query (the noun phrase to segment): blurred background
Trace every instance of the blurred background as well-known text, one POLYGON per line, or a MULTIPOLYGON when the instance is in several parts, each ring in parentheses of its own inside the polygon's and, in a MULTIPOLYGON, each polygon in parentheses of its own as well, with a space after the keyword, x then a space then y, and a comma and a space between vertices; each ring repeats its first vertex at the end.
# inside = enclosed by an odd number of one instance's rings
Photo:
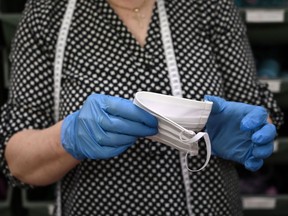
MULTIPOLYGON (((253 173, 246 171, 241 166, 237 167, 241 182, 241 189, 243 205, 245 216, 253 215, 254 216, 288 216, 288 120, 288 0, 235 0, 235 3, 239 9, 240 14, 247 27, 248 35, 252 48, 257 68, 257 75, 262 82, 266 83, 274 94, 285 115, 285 123, 280 129, 278 138, 275 141, 275 152, 266 162, 264 166, 260 171, 253 173)), ((21 189, 9 187, 0 171, 0 216, 32 216, 36 215, 41 216, 51 215, 53 208, 53 203, 55 198, 54 185, 32 189, 21 189)), ((9 60, 10 46, 24 7, 26 0, 0 0, 0 106, 7 100, 9 84, 9 60)))

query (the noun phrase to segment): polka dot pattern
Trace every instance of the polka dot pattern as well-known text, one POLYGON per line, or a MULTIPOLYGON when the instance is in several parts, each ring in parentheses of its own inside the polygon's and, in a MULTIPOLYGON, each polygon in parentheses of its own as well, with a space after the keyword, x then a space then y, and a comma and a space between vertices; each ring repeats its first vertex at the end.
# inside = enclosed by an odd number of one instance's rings
MULTIPOLYGON (((182 175, 179 152, 167 146, 144 139, 139 139, 132 147, 117 157, 107 160, 85 160, 62 179, 62 216, 138 215, 173 215, 186 216, 189 212, 186 206, 191 206, 190 211, 195 215, 242 215, 240 199, 237 184, 237 175, 232 163, 212 156, 209 164, 203 171, 196 173, 189 173, 190 190, 186 191, 182 175), (187 200, 186 192, 190 194, 190 200, 187 200)), ((80 108, 87 97, 93 92, 124 97, 132 100, 136 92, 141 90, 171 94, 159 23, 157 4, 154 8, 145 46, 141 47, 119 18, 104 0, 78 0, 69 32, 63 66, 60 112, 61 118, 80 108)), ((271 93, 254 78, 255 70, 251 52, 245 34, 245 29, 235 9, 230 0, 192 1, 179 1, 165 0, 177 61, 183 89, 184 97, 202 100, 205 94, 219 95, 228 99, 266 106, 269 110, 276 124, 280 126, 282 115, 271 93)), ((15 186, 24 184, 12 177, 4 158, 5 142, 16 132, 26 128, 46 128, 53 124, 53 70, 56 41, 68 0, 29 0, 13 44, 12 61, 12 82, 9 100, 1 109, 0 134, 1 138, 0 159, 5 174, 15 186)), ((204 143, 200 142, 200 153, 197 157, 189 158, 189 167, 198 168, 204 164, 206 155, 204 143)))

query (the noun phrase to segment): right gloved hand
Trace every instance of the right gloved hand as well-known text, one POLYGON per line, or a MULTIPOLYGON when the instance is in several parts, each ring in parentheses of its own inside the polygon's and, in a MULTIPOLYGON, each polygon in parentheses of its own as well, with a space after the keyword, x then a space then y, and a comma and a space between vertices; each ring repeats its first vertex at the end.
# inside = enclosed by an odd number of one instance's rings
POLYGON ((212 110, 206 125, 206 128, 212 143, 212 151, 214 155, 243 164, 248 170, 255 171, 261 168, 263 164, 263 160, 272 154, 273 150, 273 141, 276 135, 276 127, 272 124, 267 122, 268 115, 267 111, 263 107, 237 102, 227 101, 219 97, 206 95, 204 99, 213 102, 212 110))
POLYGON ((142 137, 155 135, 158 131, 157 127, 158 123, 156 118, 147 112, 133 104, 132 101, 118 97, 96 94, 92 94, 87 99, 81 109, 67 116, 63 121, 61 131, 61 141, 64 149, 76 159, 81 160, 86 158, 91 159, 107 159, 119 155, 135 142, 138 137, 142 137))

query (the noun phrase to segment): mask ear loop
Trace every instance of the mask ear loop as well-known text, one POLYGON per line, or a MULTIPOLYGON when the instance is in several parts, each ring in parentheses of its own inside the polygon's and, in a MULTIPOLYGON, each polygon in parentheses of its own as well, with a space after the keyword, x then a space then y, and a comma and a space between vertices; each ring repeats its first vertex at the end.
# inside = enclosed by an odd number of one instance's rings
POLYGON ((200 132, 196 134, 194 131, 181 131, 181 133, 179 135, 180 140, 184 143, 190 144, 191 148, 191 149, 196 148, 192 145, 194 145, 203 137, 205 142, 207 154, 206 155, 206 160, 203 166, 196 170, 190 169, 188 165, 188 157, 189 155, 194 156, 196 156, 195 152, 191 151, 187 151, 186 156, 185 154, 186 168, 191 172, 197 172, 202 170, 208 165, 211 155, 211 144, 208 133, 204 132, 200 132), (184 134, 185 132, 195 136, 191 138, 184 137, 184 134))
POLYGON ((188 145, 189 147, 190 145, 190 151, 188 150, 186 151, 191 153, 190 154, 194 156, 198 155, 198 150, 199 150, 197 141, 200 139, 195 135, 197 135, 194 131, 190 130, 182 130, 179 134, 179 140, 183 143, 188 145), (186 135, 188 136, 183 136, 186 135))

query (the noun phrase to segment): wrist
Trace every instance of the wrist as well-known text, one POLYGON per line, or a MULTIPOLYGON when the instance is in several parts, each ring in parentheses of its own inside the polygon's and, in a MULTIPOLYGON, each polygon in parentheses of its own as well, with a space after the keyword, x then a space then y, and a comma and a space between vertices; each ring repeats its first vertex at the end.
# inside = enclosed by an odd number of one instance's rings
POLYGON ((60 144, 58 145, 62 146, 63 150, 64 150, 74 158, 77 160, 82 160, 86 158, 81 154, 81 153, 77 147, 77 141, 75 136, 77 136, 75 126, 76 128, 76 120, 79 114, 79 111, 77 111, 73 113, 64 118, 64 119, 62 122, 60 132, 60 144))
POLYGON ((55 124, 55 125, 50 128, 52 134, 53 132, 53 136, 50 137, 54 137, 54 139, 52 143, 51 141, 52 148, 54 152, 59 160, 67 160, 67 159, 76 164, 77 164, 81 161, 72 156, 64 147, 62 143, 61 138, 62 127, 63 121, 61 121, 55 124))

